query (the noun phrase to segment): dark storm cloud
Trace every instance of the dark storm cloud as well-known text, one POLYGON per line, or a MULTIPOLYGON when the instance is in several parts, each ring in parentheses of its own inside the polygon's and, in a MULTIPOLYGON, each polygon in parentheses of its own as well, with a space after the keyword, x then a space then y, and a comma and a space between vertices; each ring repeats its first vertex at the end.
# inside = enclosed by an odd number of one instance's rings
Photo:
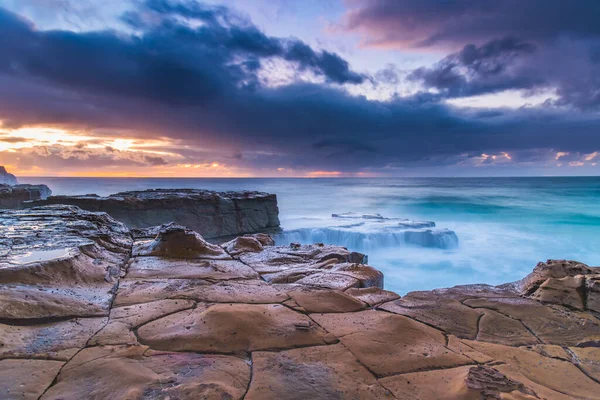
POLYGON ((558 98, 555 104, 573 106, 579 108, 597 108, 600 104, 600 65, 599 61, 600 35, 600 2, 593 0, 566 2, 562 0, 513 0, 491 1, 467 0, 427 0, 423 1, 395 0, 363 0, 354 4, 345 17, 344 28, 363 32, 366 45, 397 47, 463 49, 443 59, 436 67, 419 69, 409 76, 430 88, 438 89, 447 97, 459 97, 498 92, 509 89, 526 90, 546 89, 555 91, 558 98))
POLYGON ((548 84, 527 62, 536 49, 536 45, 513 38, 505 38, 491 41, 479 47, 472 44, 467 45, 461 50, 444 58, 432 68, 418 68, 409 74, 408 79, 421 82, 425 87, 438 89, 449 97, 463 97, 502 91, 510 89, 531 89, 541 87, 548 84))
MULTIPOLYGON (((167 137, 184 141, 207 151, 217 149, 236 162, 251 167, 322 169, 349 171, 390 166, 454 163, 460 154, 477 155, 483 152, 522 151, 540 147, 585 153, 600 148, 600 138, 597 134, 598 117, 552 110, 530 110, 478 113, 451 108, 439 102, 440 95, 424 93, 409 97, 380 101, 350 95, 336 84, 360 83, 366 78, 351 69, 346 61, 335 54, 315 50, 296 39, 284 39, 267 36, 246 20, 223 7, 210 7, 191 2, 148 1, 139 10, 124 16, 136 34, 108 31, 78 33, 67 31, 38 31, 30 23, 7 11, 0 11, 0 36, 9 39, 0 41, 0 117, 5 127, 33 124, 73 125, 98 132, 122 129, 140 137, 167 137), (322 77, 325 83, 298 82, 276 87, 265 85, 259 74, 262 61, 275 57, 291 62, 300 70, 308 70, 322 77)), ((455 73, 464 68, 482 82, 512 74, 514 59, 535 55, 539 51, 532 44, 515 40, 482 47, 467 47, 447 61, 457 64, 455 73)), ((110 149, 86 159, 73 155, 63 161, 83 164, 88 160, 115 159, 110 149)), ((162 159, 152 157, 128 162, 162 166, 162 159)), ((390 70, 386 79, 396 81, 396 71, 390 70)), ((423 71, 418 79, 426 79, 428 71, 423 71)), ((429 78, 432 86, 439 84, 437 80, 429 78)))
POLYGON ((350 30, 359 30, 368 33, 367 42, 374 45, 399 46, 428 46, 438 44, 463 44, 473 42, 480 44, 487 41, 507 36, 517 36, 540 42, 554 40, 561 36, 568 36, 574 38, 594 38, 600 36, 600 4, 595 0, 580 0, 567 2, 563 0, 505 0, 497 1, 463 0, 360 0, 347 3, 353 6, 348 12, 345 18, 345 27, 350 30))

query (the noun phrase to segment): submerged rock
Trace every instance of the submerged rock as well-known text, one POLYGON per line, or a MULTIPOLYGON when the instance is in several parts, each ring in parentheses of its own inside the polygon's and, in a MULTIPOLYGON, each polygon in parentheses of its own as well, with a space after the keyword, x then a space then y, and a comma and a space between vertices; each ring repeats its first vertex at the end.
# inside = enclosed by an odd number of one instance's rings
POLYGON ((447 229, 416 229, 405 231, 405 242, 425 247, 431 247, 445 249, 452 249, 458 246, 458 238, 455 232, 447 229))
POLYGON ((301 227, 285 230, 276 236, 276 242, 281 243, 296 242, 306 244, 320 242, 346 246, 355 249, 366 252, 410 245, 446 249, 452 249, 458 246, 458 238, 455 232, 447 229, 435 228, 436 224, 431 221, 416 221, 399 218, 387 218, 379 214, 365 214, 344 213, 340 214, 332 214, 331 219, 311 219, 294 222, 301 227))
POLYGON ((47 199, 31 202, 32 206, 55 204, 75 205, 85 210, 106 212, 114 218, 131 228, 147 228, 173 222, 183 225, 199 233, 206 238, 231 236, 262 231, 279 227, 278 209, 276 196, 268 193, 243 191, 239 192, 219 192, 191 189, 155 189, 151 190, 123 192, 104 197, 95 195, 75 196, 52 196, 47 199))

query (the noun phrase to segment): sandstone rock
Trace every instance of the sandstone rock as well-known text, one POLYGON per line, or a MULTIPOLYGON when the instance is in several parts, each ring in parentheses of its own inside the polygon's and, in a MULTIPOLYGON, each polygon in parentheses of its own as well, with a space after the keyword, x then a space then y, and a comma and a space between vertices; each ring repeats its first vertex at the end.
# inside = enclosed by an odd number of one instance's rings
POLYGON ((525 348, 547 357, 559 359, 566 361, 571 361, 571 357, 563 347, 556 345, 552 345, 538 344, 533 346, 526 346, 525 348))
POLYGON ((4 184, 0 184, 0 209, 18 209, 23 207, 29 201, 45 199, 51 195, 51 190, 45 185, 35 185, 23 184, 19 185, 15 184, 14 186, 4 184))
POLYGON ((107 323, 107 318, 78 318, 65 321, 44 323, 33 325, 14 325, 0 324, 0 359, 7 358, 40 358, 66 361, 84 347, 89 339, 107 323))
POLYGON ((462 338, 468 338, 473 339, 477 336, 479 319, 482 315, 481 311, 476 310, 464 305, 459 301, 451 296, 447 297, 443 294, 435 291, 429 292, 413 292, 409 293, 402 298, 398 300, 382 304, 378 308, 398 314, 404 315, 433 326, 462 338))
POLYGON ((507 317, 499 313, 487 309, 480 318, 478 328, 477 340, 497 343, 514 346, 529 345, 539 343, 538 339, 528 331, 520 321, 507 317))
POLYGON ((316 245, 299 245, 293 248, 286 246, 278 246, 266 247, 261 253, 247 253, 240 255, 240 260, 254 269, 261 274, 272 274, 294 268, 302 268, 307 267, 316 268, 339 263, 357 263, 357 260, 363 260, 366 256, 360 253, 352 252, 343 247, 314 244, 316 245))
POLYGON ((209 244, 197 234, 172 224, 139 235, 153 234, 150 240, 133 242, 129 230, 105 214, 85 212, 69 205, 14 211, 0 211, 0 360, 0 397, 56 399, 87 398, 233 399, 240 398, 334 398, 363 399, 397 398, 500 399, 600 399, 599 368, 600 321, 597 317, 599 270, 573 262, 550 262, 538 267, 527 282, 529 289, 522 292, 521 282, 499 286, 471 285, 408 294, 403 298, 381 289, 384 276, 372 267, 353 262, 366 257, 339 247, 322 245, 273 246, 268 235, 250 235, 225 244, 234 259, 221 247, 209 244), (364 310, 369 304, 379 310, 364 310))
POLYGON ((50 388, 41 399, 47 400, 54 399, 179 399, 183 400, 202 399, 242 399, 250 379, 249 365, 245 360, 231 356, 205 355, 186 353, 164 353, 150 351, 146 346, 103 346, 85 349, 72 359, 62 370, 55 385, 50 388))
POLYGON ((129 256, 131 241, 127 230, 123 225, 104 214, 87 212, 71 206, 53 206, 22 210, 0 211, 0 229, 5 234, 0 237, 0 284, 49 284, 53 286, 83 284, 102 283, 112 286, 111 278, 120 275, 122 267, 129 256))
POLYGON ((541 283, 539 287, 530 297, 543 302, 561 305, 581 310, 585 310, 585 278, 582 274, 575 276, 569 276, 562 278, 548 278, 545 282, 541 283))
POLYGON ((216 353, 235 353, 262 350, 291 348, 304 346, 325 344, 323 337, 327 334, 306 316, 281 305, 217 304, 204 309, 199 307, 190 312, 176 313, 141 326, 138 330, 138 336, 143 343, 155 349, 175 351, 190 351, 216 353), (305 326, 309 329, 298 329, 305 326))
MULTIPOLYGON (((67 206, 53 206, 19 211, 0 211, 0 228, 4 234, 0 238, 0 319, 7 324, 0 335, 14 344, 24 343, 39 334, 41 340, 53 341, 46 335, 55 334, 64 335, 63 327, 68 326, 68 322, 52 323, 66 318, 85 317, 85 321, 74 328, 81 336, 73 348, 82 347, 89 337, 84 339, 88 332, 77 330, 92 321, 103 320, 90 318, 108 315, 116 279, 124 271, 123 266, 129 255, 131 240, 125 227, 104 214, 91 213, 67 206), (18 338, 20 330, 26 335, 24 341, 18 338), (37 323, 50 325, 29 326, 37 323)), ((51 347, 46 348, 43 343, 30 346, 34 355, 39 351, 55 352, 51 347)), ((4 345, 3 351, 19 353, 22 349, 4 345)), ((64 339, 59 337, 57 343, 64 339)))
POLYGON ((274 246, 275 242, 273 238, 269 235, 264 233, 253 233, 255 234, 244 235, 244 237, 252 237, 259 241, 263 246, 274 246))
POLYGON ((46 319, 70 317, 81 317, 108 316, 112 295, 112 286, 104 285, 98 285, 83 287, 52 287, 48 285, 13 285, 0 285, 0 320, 17 320, 46 319))
POLYGON ((498 399, 515 400, 538 399, 534 391, 521 383, 509 378, 494 368, 487 366, 466 366, 456 368, 423 372, 410 373, 381 379, 380 382, 383 386, 392 391, 396 398, 408 400, 437 400, 441 399, 454 400, 498 399))
POLYGON ((600 274, 598 275, 586 276, 586 298, 587 302, 586 307, 590 310, 600 313, 600 274))
POLYGON ((599 399, 598 384, 589 378, 572 363, 552 358, 545 357, 535 352, 524 349, 476 341, 466 341, 470 346, 482 352, 503 363, 493 367, 514 381, 520 382, 537 393, 539 397, 551 399, 570 399, 574 398, 589 399, 599 399))
POLYGON ((223 248, 232 256, 236 256, 242 253, 253 252, 255 253, 263 251, 263 246, 261 242, 257 239, 251 236, 241 236, 243 237, 238 237, 222 245, 223 248))
POLYGON ((366 304, 345 293, 335 290, 306 287, 300 285, 286 291, 293 300, 308 313, 319 313, 352 312, 361 310, 365 308, 366 304))
POLYGON ((367 265, 345 263, 337 264, 337 260, 328 261, 302 266, 296 265, 280 272, 261 275, 265 280, 272 283, 294 283, 340 290, 344 291, 349 288, 372 287, 377 287, 382 288, 383 284, 383 276, 381 272, 367 265))
POLYGON ((430 327, 403 316, 373 310, 342 314, 311 314, 311 318, 328 331, 333 334, 370 370, 379 376, 384 376, 421 370, 425 369, 444 368, 474 363, 470 358, 453 352, 445 346, 445 338, 441 332, 430 327))
POLYGON ((137 339, 133 332, 136 327, 169 314, 170 314, 195 307, 195 302, 191 300, 160 300, 142 304, 120 307, 116 307, 111 310, 109 323, 92 337, 88 344, 92 346, 101 345, 138 344, 137 339))
POLYGON ((227 281, 215 283, 197 279, 179 279, 145 280, 126 279, 121 283, 113 306, 120 306, 143 303, 165 299, 192 299, 198 301, 214 303, 240 303, 257 304, 280 303, 287 300, 289 296, 284 292, 265 282, 259 280, 239 281, 227 281))
POLYGON ((30 204, 35 205, 62 204, 74 205, 89 211, 103 211, 132 228, 145 228, 173 222, 186 226, 207 238, 230 236, 256 232, 279 227, 277 200, 275 195, 258 192, 217 192, 193 189, 156 189, 154 190, 123 192, 104 197, 94 195, 78 196, 52 196, 45 200, 35 201, 30 204))
POLYGON ((50 385, 58 373, 64 362, 49 360, 33 360, 8 359, 4 360, 0 360, 0 398, 7 400, 37 400, 50 385))
POLYGON ((487 355, 476 350, 464 342, 466 341, 453 335, 447 335, 447 342, 446 346, 451 350, 457 353, 465 356, 479 364, 491 363, 495 360, 493 358, 487 355))
POLYGON ((219 246, 208 243, 197 233, 185 227, 174 224, 163 225, 154 240, 140 243, 136 242, 133 251, 133 255, 138 256, 156 256, 172 258, 193 259, 230 259, 231 257, 219 246))
POLYGON ((470 299, 465 301, 470 307, 491 309, 499 312, 511 318, 518 320, 538 338, 547 344, 556 344, 570 346, 575 346, 583 342, 600 343, 600 326, 597 320, 585 313, 570 312, 566 309, 556 306, 545 306, 535 301, 522 298, 488 298, 486 299, 470 299))
POLYGON ((10 185, 10 186, 19 184, 18 183, 17 178, 12 174, 8 173, 5 167, 4 166, 0 166, 0 185, 10 185))
POLYGON ((348 289, 345 293, 350 295, 366 303, 370 306, 373 307, 382 303, 383 303, 399 299, 401 297, 393 292, 389 291, 376 287, 369 287, 367 288, 352 288, 348 289))
MULTIPOLYGON (((270 281, 271 283, 282 282, 294 282, 301 285, 313 286, 323 288, 333 289, 341 291, 344 291, 350 288, 357 288, 361 286, 360 281, 352 277, 346 275, 323 272, 311 273, 314 271, 312 271, 301 277, 295 276, 291 279, 280 277, 270 281)), ((265 279, 270 280, 266 276, 265 279)))
POLYGON ((568 349, 571 357, 576 365, 578 365, 585 374, 600 383, 600 348, 596 347, 590 347, 582 348, 574 347, 568 349))
POLYGON ((547 262, 542 262, 538 263, 531 274, 515 284, 522 294, 529 295, 533 294, 543 282, 550 278, 555 278, 559 279, 569 277, 573 277, 577 275, 583 275, 592 274, 595 272, 586 265, 577 261, 561 260, 547 260, 547 262))
POLYGON ((248 393, 245 398, 249 400, 278 400, 283 399, 296 400, 313 399, 318 400, 341 399, 393 399, 392 395, 380 385, 372 374, 342 345, 333 345, 304 348, 278 352, 253 352, 253 377, 248 393))
POLYGON ((170 278, 189 279, 207 279, 216 280, 239 279, 255 279, 259 276, 254 270, 238 261, 232 260, 188 259, 169 259, 158 257, 136 257, 129 265, 127 277, 130 279, 137 279, 141 278, 150 279, 166 279, 170 278))

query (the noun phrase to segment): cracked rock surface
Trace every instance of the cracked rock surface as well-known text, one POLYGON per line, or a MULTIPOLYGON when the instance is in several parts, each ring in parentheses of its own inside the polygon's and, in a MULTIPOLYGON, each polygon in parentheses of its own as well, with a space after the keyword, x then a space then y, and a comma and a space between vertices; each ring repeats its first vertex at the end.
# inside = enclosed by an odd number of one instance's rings
POLYGON ((366 257, 339 247, 319 244, 276 246, 266 234, 246 235, 219 246, 208 244, 198 232, 172 224, 135 233, 104 213, 84 211, 76 207, 59 205, 0 212, 0 399, 450 399, 600 399, 600 270, 573 261, 548 260, 519 282, 500 286, 470 285, 398 295, 383 289, 383 274, 374 268, 360 263, 366 257))

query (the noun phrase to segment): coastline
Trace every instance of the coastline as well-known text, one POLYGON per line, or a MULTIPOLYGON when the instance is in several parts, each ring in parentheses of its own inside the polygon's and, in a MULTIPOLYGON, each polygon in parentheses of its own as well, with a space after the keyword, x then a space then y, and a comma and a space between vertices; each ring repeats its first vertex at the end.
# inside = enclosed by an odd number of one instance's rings
POLYGON ((464 399, 480 397, 514 399, 599 398, 600 324, 600 271, 575 262, 555 261, 540 264, 521 282, 499 286, 473 285, 410 293, 402 298, 382 289, 383 273, 363 263, 364 255, 326 244, 275 246, 267 234, 243 236, 220 246, 210 244, 193 231, 173 225, 161 227, 154 238, 133 238, 128 228, 103 213, 85 212, 71 206, 49 206, 20 211, 2 211, 0 220, 11 233, 4 239, 0 273, 2 308, 0 319, 1 380, 5 398, 141 398, 167 396, 174 398, 243 398, 247 399, 318 398, 464 399), (38 249, 36 254, 27 254, 30 248, 38 249))

